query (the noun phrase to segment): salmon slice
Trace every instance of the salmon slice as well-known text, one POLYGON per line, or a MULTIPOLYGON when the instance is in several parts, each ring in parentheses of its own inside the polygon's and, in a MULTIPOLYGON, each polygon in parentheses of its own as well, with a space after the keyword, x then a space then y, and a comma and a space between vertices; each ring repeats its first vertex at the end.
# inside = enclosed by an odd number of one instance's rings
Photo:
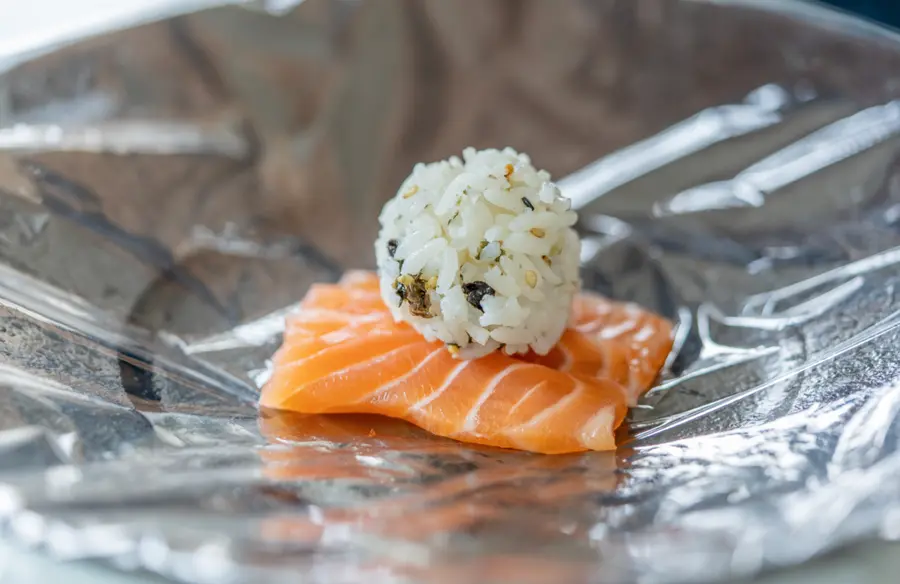
POLYGON ((561 371, 593 377, 614 379, 625 387, 629 406, 635 405, 638 399, 654 382, 672 347, 672 326, 667 320, 631 303, 616 303, 597 295, 583 293, 575 299, 573 315, 573 326, 565 332, 559 342, 546 356, 528 355, 527 360, 561 371))
POLYGON ((580 294, 573 311, 573 324, 549 355, 508 356, 500 351, 468 362, 454 359, 441 343, 428 342, 408 325, 394 321, 382 300, 376 274, 367 272, 350 272, 336 285, 314 285, 286 324, 283 345, 275 355, 273 376, 261 391, 260 406, 309 414, 355 413, 378 414, 406 420, 434 434, 476 444, 551 454, 614 449, 614 432, 637 397, 651 385, 672 347, 671 323, 632 304, 615 303, 593 294, 580 294))

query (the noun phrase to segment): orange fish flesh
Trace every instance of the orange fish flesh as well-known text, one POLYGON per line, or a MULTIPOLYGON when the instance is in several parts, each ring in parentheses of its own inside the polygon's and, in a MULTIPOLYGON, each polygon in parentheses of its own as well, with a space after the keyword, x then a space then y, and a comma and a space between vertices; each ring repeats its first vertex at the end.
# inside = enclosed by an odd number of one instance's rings
POLYGON ((295 313, 287 319, 283 344, 274 357, 274 373, 261 392, 260 406, 309 414, 338 413, 378 414, 406 420, 432 433, 465 442, 551 454, 615 449, 614 431, 623 420, 629 406, 652 385, 671 348, 673 330, 670 322, 632 304, 613 302, 598 295, 583 293, 575 301, 572 326, 548 355, 509 356, 499 351, 474 360, 456 360, 441 343, 427 341, 408 325, 394 321, 381 297, 376 274, 358 271, 348 273, 337 285, 313 285, 295 313))

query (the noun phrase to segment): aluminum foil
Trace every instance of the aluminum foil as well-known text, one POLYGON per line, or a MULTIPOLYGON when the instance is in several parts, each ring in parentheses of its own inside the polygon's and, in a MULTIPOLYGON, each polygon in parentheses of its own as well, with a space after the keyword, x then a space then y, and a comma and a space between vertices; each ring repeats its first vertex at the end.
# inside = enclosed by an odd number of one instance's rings
POLYGON ((604 1, 308 1, 279 15, 222 7, 92 39, 12 67, 0 77, 0 511, 7 538, 64 559, 88 559, 193 583, 283 582, 494 583, 498 582, 659 583, 715 581, 799 563, 852 540, 900 536, 900 353, 900 41, 893 34, 810 5, 790 2, 604 1), (387 419, 258 413, 254 405, 285 315, 312 282, 335 280, 344 269, 371 266, 377 212, 415 162, 446 157, 466 146, 514 146, 554 173, 581 211, 586 286, 641 303, 679 322, 677 344, 662 381, 630 415, 617 452, 548 457, 457 444, 387 419))

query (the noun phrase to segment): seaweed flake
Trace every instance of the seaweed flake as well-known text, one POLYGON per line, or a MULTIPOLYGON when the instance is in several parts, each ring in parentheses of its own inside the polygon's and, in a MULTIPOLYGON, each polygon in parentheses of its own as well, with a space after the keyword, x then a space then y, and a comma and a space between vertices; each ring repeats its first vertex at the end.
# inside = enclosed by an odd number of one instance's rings
POLYGON ((484 297, 489 295, 492 296, 495 294, 495 290, 485 282, 481 281, 475 281, 477 282, 465 283, 462 285, 462 289, 466 296, 468 303, 483 312, 482 301, 484 297))
POLYGON ((400 300, 400 306, 405 300, 409 305, 409 312, 415 316, 425 318, 430 318, 434 316, 430 313, 431 301, 427 281, 422 279, 420 275, 413 276, 408 274, 399 276, 394 284, 395 290, 400 300))
POLYGON ((522 201, 525 206, 529 209, 533 211, 535 210, 535 208, 531 202, 526 197, 522 197, 522 201))
POLYGON ((399 298, 398 307, 401 306, 406 299, 407 293, 405 285, 401 283, 399 277, 394 283, 395 292, 399 298))
POLYGON ((390 257, 392 258, 394 257, 399 244, 398 239, 390 239, 387 243, 387 250, 390 257))

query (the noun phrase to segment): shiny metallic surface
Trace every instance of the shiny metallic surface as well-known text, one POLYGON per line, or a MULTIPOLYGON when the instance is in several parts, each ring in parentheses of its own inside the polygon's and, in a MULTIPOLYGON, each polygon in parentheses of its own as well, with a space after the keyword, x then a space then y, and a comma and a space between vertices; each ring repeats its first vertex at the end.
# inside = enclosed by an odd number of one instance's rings
POLYGON ((9 69, 0 79, 0 511, 8 540, 66 559, 97 559, 117 569, 140 569, 185 582, 661 582, 709 582, 797 564, 855 539, 900 535, 900 391, 900 82, 900 38, 805 4, 678 1, 305 1, 291 12, 275 1, 267 12, 222 7, 84 41, 9 69), (258 413, 255 402, 286 313, 312 282, 335 280, 344 269, 371 266, 377 212, 415 162, 446 157, 466 146, 516 146, 552 172, 580 209, 585 283, 590 288, 651 307, 679 322, 677 344, 662 380, 632 413, 617 452, 551 457, 465 446, 388 419, 258 413))

